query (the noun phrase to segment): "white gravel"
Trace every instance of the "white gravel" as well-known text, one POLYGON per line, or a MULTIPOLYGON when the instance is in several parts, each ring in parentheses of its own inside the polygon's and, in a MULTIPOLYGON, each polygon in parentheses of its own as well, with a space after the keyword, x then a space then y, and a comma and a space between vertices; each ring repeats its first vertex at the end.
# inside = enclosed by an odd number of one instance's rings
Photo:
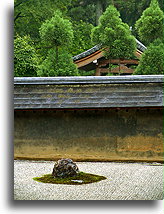
POLYGON ((109 163, 101 162, 77 162, 79 169, 84 172, 96 174, 105 176, 108 179, 98 182, 89 184, 77 185, 72 185, 50 184, 41 183, 33 180, 33 177, 38 177, 44 174, 50 174, 52 171, 54 163, 53 161, 26 161, 14 160, 14 200, 163 200, 163 165, 158 163, 151 164, 145 163, 123 163, 107 162, 109 163))

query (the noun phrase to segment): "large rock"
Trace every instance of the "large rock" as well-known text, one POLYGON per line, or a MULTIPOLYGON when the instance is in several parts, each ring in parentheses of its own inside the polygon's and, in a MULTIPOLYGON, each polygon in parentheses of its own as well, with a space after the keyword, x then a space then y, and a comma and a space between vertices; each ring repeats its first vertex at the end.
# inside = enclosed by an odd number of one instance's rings
POLYGON ((76 163, 75 163, 70 159, 60 159, 62 160, 57 160, 59 161, 55 162, 52 174, 55 177, 61 177, 61 178, 73 176, 78 175, 76 174, 80 171, 79 170, 77 166, 76 163))

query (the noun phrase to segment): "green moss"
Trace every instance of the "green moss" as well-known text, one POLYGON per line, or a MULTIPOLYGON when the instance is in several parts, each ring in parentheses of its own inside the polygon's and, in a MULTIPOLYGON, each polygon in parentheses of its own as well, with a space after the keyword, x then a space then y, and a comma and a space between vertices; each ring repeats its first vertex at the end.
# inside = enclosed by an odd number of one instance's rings
POLYGON ((36 181, 44 183, 61 184, 78 185, 87 184, 100 181, 106 179, 106 177, 92 174, 81 172, 76 175, 77 176, 72 177, 62 178, 55 178, 51 175, 53 174, 49 174, 43 175, 42 177, 38 177, 32 178, 36 181), (79 181, 84 181, 82 182, 79 181), (76 181, 73 181, 74 180, 76 181))

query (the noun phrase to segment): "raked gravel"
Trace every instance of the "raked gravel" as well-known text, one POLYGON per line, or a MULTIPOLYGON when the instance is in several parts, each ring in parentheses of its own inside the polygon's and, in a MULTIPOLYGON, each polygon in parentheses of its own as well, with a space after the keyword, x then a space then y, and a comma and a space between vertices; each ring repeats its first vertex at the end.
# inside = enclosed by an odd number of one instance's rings
POLYGON ((50 174, 52 171, 54 165, 54 161, 32 161, 14 160, 14 200, 163 200, 163 165, 159 163, 127 163, 105 162, 77 162, 80 171, 101 175, 108 178, 99 182, 89 184, 77 185, 72 185, 50 184, 41 183, 33 180, 34 177, 39 177, 44 174, 50 174))

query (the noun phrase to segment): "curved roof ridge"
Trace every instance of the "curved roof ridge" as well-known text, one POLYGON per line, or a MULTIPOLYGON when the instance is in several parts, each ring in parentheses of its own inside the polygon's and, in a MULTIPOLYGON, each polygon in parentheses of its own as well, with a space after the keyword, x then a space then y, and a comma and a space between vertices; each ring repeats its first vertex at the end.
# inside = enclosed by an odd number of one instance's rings
POLYGON ((99 50, 100 50, 101 46, 99 43, 98 45, 96 45, 89 49, 75 56, 73 56, 73 60, 75 61, 82 58, 87 56, 99 50))
MULTIPOLYGON (((73 56, 73 60, 75 61, 85 57, 101 49, 101 44, 97 44, 99 45, 96 45, 89 49, 75 56, 73 56)), ((136 39, 137 45, 137 49, 138 49, 143 52, 146 48, 147 47, 143 45, 140 41, 136 39)))

